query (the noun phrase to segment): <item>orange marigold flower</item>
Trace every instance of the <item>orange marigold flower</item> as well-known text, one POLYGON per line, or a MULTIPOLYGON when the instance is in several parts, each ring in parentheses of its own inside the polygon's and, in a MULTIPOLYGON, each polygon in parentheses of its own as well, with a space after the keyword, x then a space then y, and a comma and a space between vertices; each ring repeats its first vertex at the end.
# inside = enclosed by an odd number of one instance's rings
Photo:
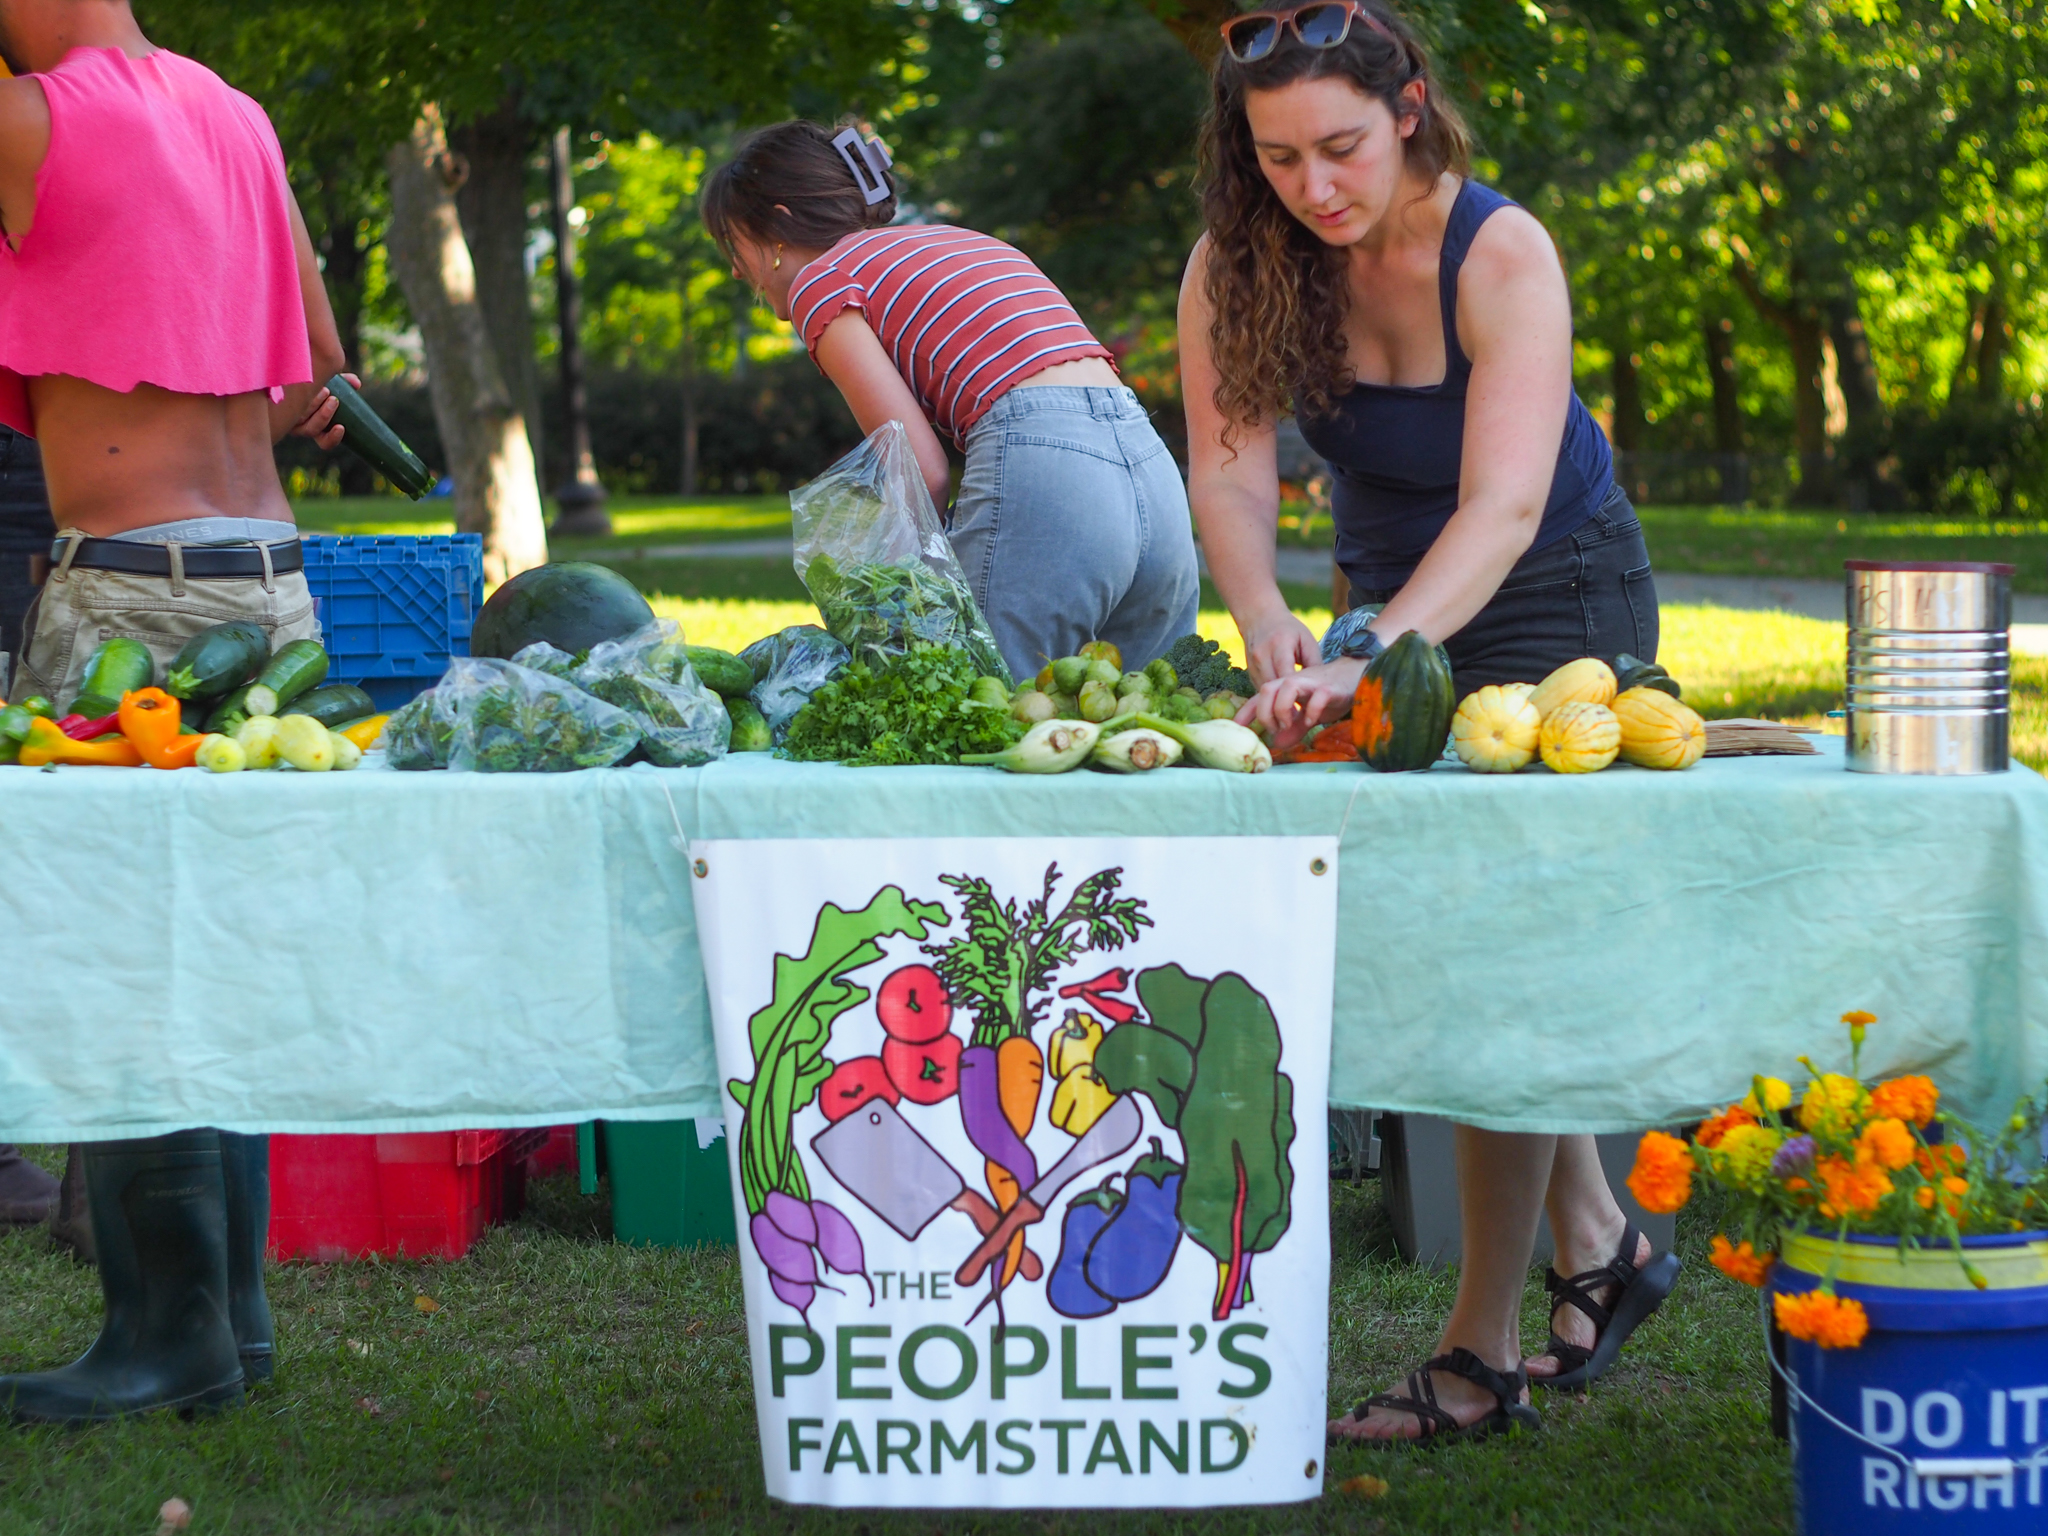
POLYGON ((1857 1139, 1858 1161, 1872 1160, 1891 1170, 1901 1169, 1913 1162, 1916 1145, 1911 1133, 1900 1120, 1893 1118, 1872 1119, 1864 1128, 1857 1139))
POLYGON ((1836 1218, 1850 1213, 1870 1214, 1894 1186, 1884 1170, 1873 1163, 1860 1160, 1854 1163, 1838 1156, 1829 1156, 1817 1160, 1816 1169, 1826 1193, 1820 1207, 1822 1214, 1836 1218))
POLYGON ((1852 1010, 1841 1015, 1841 1022, 1852 1027, 1864 1027, 1877 1022, 1877 1015, 1864 1010, 1852 1010))
POLYGON ((1641 1139, 1633 1169, 1627 1180, 1628 1187, 1645 1210, 1659 1215, 1678 1211, 1689 1200, 1694 1163, 1692 1154, 1686 1143, 1665 1133, 1652 1131, 1641 1139))
POLYGON ((1959 1170, 1967 1161, 1967 1151, 1961 1144, 1946 1143, 1928 1147, 1916 1149, 1915 1164, 1924 1176, 1931 1179, 1939 1177, 1944 1171, 1959 1170))
POLYGON ((1712 1240, 1710 1260, 1716 1268, 1739 1282, 1752 1287, 1762 1287, 1774 1262, 1773 1255, 1757 1255, 1748 1239, 1732 1247, 1725 1236, 1717 1234, 1712 1240))
POLYGON ((1969 1186, 1966 1180, 1955 1176, 1947 1176, 1942 1181, 1943 1188, 1952 1194, 1961 1195, 1968 1192, 1969 1186))
POLYGON ((1914 1195, 1916 1201, 1921 1208, 1931 1210, 1934 1205, 1935 1197, 1933 1187, 1924 1185, 1915 1190, 1914 1195))
POLYGON ((1826 1349, 1859 1347, 1868 1332, 1868 1318, 1861 1304, 1856 1300, 1839 1298, 1829 1292, 1817 1290, 1799 1295, 1776 1295, 1773 1302, 1775 1316, 1779 1327, 1787 1334, 1826 1349))
POLYGON ((1871 1093, 1871 1113, 1876 1116, 1895 1118, 1925 1127, 1933 1120, 1939 1096, 1938 1090, 1930 1078, 1915 1075, 1896 1078, 1880 1084, 1871 1093))
POLYGON ((1728 1131, 1738 1126, 1756 1124, 1756 1117, 1742 1105, 1735 1104, 1703 1122, 1695 1138, 1700 1146, 1710 1149, 1717 1148, 1728 1131))
POLYGON ((1809 1181, 1802 1177, 1793 1177, 1785 1181, 1785 1188, 1789 1191, 1804 1191, 1812 1187, 1809 1181))

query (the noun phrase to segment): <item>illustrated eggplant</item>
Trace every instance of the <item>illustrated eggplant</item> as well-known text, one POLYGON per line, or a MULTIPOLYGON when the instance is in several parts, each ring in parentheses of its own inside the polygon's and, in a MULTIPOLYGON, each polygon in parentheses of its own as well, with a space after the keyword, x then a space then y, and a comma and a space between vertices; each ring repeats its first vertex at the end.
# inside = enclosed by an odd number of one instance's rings
MULTIPOLYGON (((1171 1267, 1182 1232, 1175 1209, 1185 1168, 1163 1155, 1160 1138, 1150 1138, 1151 1151, 1137 1161, 1128 1172, 1124 1200, 1090 1243, 1083 1262, 1083 1278, 1089 1288, 1114 1303, 1133 1301, 1151 1293, 1163 1282, 1171 1267)), ((1061 1263, 1067 1254, 1063 1245, 1061 1263)))
POLYGON ((1113 1218, 1121 1203, 1110 1181, 1101 1186, 1075 1197, 1069 1204, 1063 1220, 1060 1253, 1046 1285, 1046 1300, 1057 1312, 1069 1317, 1089 1319, 1112 1311, 1115 1304, 1091 1286, 1085 1276, 1085 1261, 1090 1245, 1113 1218))

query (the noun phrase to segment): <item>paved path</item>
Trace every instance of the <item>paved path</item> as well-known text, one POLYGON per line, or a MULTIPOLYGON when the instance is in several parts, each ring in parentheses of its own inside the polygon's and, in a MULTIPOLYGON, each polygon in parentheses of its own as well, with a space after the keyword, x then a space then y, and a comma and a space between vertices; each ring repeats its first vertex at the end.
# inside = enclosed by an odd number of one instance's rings
MULTIPOLYGON (((1783 611, 1808 617, 1840 621, 1844 611, 1844 590, 1839 581, 1658 572, 1655 579, 1660 601, 1669 604, 1709 604, 1749 611, 1783 611)), ((629 563, 644 559, 686 559, 793 558, 793 542, 787 538, 643 546, 593 552, 586 557, 612 563, 629 563)), ((2027 594, 2014 597, 2013 651, 2024 654, 2048 656, 2048 596, 2027 594)), ((1312 549, 1287 548, 1277 551, 1278 575, 1286 582, 1327 588, 1331 569, 1328 554, 1312 549)))

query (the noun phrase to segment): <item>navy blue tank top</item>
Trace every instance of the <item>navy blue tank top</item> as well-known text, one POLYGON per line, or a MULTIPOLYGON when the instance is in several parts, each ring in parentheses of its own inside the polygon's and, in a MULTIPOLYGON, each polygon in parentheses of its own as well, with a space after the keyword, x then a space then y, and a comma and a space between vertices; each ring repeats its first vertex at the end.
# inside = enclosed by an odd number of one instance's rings
MULTIPOLYGON (((1438 385, 1418 387, 1357 383, 1321 416, 1299 419, 1305 441, 1332 466, 1336 561, 1356 588, 1375 591, 1399 586, 1410 576, 1458 506, 1467 389, 1472 365, 1459 344, 1456 325, 1457 278, 1472 241, 1485 219, 1512 200, 1469 179, 1460 190, 1445 228, 1439 266, 1439 289, 1446 357, 1446 377, 1438 385)), ((1574 391, 1543 518, 1531 549, 1538 549, 1566 535, 1599 509, 1613 486, 1612 453, 1601 430, 1574 391)))

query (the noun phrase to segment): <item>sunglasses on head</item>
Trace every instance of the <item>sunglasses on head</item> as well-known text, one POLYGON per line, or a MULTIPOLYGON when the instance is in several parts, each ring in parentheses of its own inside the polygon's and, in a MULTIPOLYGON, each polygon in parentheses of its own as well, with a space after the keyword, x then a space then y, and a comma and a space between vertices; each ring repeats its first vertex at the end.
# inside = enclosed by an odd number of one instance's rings
POLYGON ((1354 18, 1362 20, 1369 28, 1399 46, 1391 31, 1357 0, 1312 0, 1303 4, 1279 10, 1245 13, 1223 24, 1220 30, 1226 49, 1237 62, 1247 64, 1265 59, 1279 47, 1285 31, 1291 31, 1301 45, 1318 50, 1339 47, 1347 38, 1354 18))

